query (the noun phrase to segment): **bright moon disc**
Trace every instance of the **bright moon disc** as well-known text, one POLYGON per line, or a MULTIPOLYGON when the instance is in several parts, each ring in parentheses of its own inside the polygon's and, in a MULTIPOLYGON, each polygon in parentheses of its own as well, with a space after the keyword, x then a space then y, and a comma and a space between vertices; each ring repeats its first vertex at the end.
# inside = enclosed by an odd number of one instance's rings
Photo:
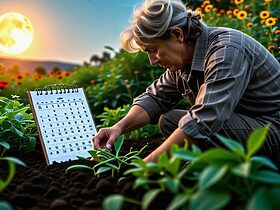
POLYGON ((11 12, 4 14, 0 16, 0 51, 7 54, 18 54, 26 50, 30 45, 32 41, 33 37, 33 28, 31 22, 23 15, 19 13, 11 12))

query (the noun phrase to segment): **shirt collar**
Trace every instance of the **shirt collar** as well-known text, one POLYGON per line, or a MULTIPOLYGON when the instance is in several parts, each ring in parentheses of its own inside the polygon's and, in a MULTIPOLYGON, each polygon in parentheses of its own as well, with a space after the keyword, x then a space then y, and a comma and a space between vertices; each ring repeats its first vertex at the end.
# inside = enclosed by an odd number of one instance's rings
POLYGON ((193 58, 191 68, 191 70, 204 71, 203 65, 204 67, 204 62, 208 46, 209 29, 203 22, 202 25, 202 31, 201 35, 197 38, 195 45, 194 55, 193 58))

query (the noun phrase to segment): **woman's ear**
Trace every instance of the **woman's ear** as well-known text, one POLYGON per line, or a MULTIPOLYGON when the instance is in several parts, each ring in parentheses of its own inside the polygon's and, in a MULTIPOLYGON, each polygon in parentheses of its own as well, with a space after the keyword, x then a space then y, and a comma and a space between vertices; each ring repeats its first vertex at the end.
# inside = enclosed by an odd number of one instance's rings
POLYGON ((180 43, 184 42, 184 31, 183 33, 182 29, 178 28, 175 28, 171 30, 171 38, 180 42, 180 43))

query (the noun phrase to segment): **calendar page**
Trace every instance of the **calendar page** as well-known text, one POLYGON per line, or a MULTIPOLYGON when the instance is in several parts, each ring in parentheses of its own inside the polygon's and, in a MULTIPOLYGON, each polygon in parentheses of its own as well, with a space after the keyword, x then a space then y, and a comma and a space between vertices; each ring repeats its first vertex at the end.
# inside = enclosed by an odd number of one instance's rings
POLYGON ((46 160, 48 165, 53 164, 53 162, 60 162, 78 159, 76 156, 89 157, 88 151, 93 149, 92 139, 96 133, 96 129, 91 112, 88 105, 83 88, 65 88, 63 85, 59 90, 45 89, 27 92, 30 102, 36 123, 39 132, 39 136, 46 160))

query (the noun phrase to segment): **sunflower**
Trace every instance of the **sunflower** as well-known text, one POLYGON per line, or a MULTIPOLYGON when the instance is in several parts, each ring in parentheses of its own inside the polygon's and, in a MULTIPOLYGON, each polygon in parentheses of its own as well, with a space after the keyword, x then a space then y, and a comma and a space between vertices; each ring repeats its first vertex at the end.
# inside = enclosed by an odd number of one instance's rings
POLYGON ((205 6, 205 12, 210 12, 213 7, 213 5, 209 4, 210 5, 205 6))
POLYGON ((237 18, 241 20, 245 19, 247 16, 247 12, 243 10, 241 11, 239 11, 237 15, 237 18))
POLYGON ((266 19, 265 24, 268 26, 272 26, 276 24, 276 22, 275 18, 269 17, 271 18, 266 19))
POLYGON ((236 5, 239 4, 243 3, 245 1, 243 0, 234 0, 234 2, 236 5))
POLYGON ((265 19, 269 17, 270 15, 271 14, 267 11, 261 11, 260 13, 260 17, 261 19, 265 19))
POLYGON ((273 0, 264 0, 264 2, 268 3, 272 1, 273 0))

